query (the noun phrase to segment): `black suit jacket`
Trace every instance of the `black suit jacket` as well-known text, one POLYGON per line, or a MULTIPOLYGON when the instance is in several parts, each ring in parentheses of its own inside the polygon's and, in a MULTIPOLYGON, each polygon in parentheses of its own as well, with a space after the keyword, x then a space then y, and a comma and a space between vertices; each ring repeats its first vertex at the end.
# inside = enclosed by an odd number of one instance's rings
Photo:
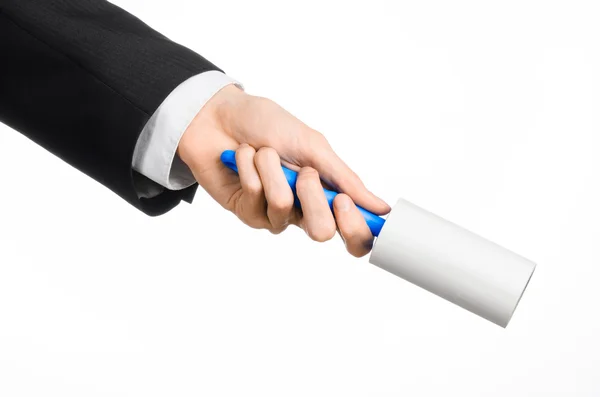
MULTIPOLYGON (((149 215, 158 215, 174 207, 183 199, 190 202, 197 186, 181 191, 166 191, 153 199, 138 198, 134 184, 137 178, 146 178, 132 171, 132 156, 139 135, 149 118, 174 88, 190 77, 205 71, 219 69, 201 56, 171 41, 128 13, 104 0, 0 0, 0 121, 19 131, 48 150, 112 190, 129 202, 149 215)), ((60 184, 57 180, 57 192, 60 184)))

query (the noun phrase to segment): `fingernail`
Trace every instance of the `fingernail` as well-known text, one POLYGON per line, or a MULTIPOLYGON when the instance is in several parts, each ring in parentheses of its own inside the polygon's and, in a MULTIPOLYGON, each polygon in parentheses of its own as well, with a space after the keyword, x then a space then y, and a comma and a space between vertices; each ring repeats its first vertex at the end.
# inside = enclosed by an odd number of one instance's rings
POLYGON ((337 206, 340 211, 345 212, 349 211, 351 207, 351 199, 347 196, 343 195, 339 197, 337 201, 337 206))
POLYGON ((383 206, 386 206, 387 208, 388 204, 386 202, 372 193, 374 198, 383 206))

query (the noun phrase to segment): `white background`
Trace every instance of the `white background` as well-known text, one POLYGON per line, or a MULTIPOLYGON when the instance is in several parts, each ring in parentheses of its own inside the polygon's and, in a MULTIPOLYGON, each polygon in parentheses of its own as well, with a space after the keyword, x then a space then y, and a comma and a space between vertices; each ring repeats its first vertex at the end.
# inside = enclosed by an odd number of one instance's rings
POLYGON ((0 396, 504 396, 599 396, 600 388, 600 163, 596 155, 600 149, 600 13, 594 1, 322 1, 254 1, 120 0, 116 2, 174 40, 191 47, 244 83, 250 93, 270 97, 323 133, 373 190, 392 203, 401 196, 537 262, 539 266, 509 327, 504 330, 345 253, 340 239, 321 245, 309 241, 298 228, 277 236, 248 229, 201 192, 194 201, 158 218, 145 217, 115 195, 6 127, 0 126, 0 396))

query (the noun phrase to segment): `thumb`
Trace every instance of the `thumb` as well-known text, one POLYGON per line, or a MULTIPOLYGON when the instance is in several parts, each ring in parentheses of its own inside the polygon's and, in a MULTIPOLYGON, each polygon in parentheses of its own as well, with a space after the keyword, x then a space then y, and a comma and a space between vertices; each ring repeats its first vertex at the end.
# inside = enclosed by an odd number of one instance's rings
POLYGON ((321 133, 314 131, 312 133, 317 135, 310 138, 311 145, 301 148, 300 151, 301 162, 314 168, 318 171, 321 179, 338 192, 344 193, 351 197, 354 202, 365 209, 379 215, 387 214, 391 209, 387 203, 367 189, 362 181, 359 177, 335 152, 321 133))

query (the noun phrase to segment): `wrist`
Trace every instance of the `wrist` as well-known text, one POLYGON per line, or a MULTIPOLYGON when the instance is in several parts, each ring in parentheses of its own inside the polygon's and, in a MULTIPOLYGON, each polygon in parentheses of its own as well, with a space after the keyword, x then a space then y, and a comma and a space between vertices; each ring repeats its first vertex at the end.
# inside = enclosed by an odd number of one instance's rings
POLYGON ((231 135, 229 126, 237 113, 237 110, 243 102, 251 97, 233 83, 224 87, 215 94, 203 107, 194 118, 183 134, 178 146, 177 152, 182 161, 192 168, 200 153, 206 151, 208 144, 222 140, 224 134, 231 135))

